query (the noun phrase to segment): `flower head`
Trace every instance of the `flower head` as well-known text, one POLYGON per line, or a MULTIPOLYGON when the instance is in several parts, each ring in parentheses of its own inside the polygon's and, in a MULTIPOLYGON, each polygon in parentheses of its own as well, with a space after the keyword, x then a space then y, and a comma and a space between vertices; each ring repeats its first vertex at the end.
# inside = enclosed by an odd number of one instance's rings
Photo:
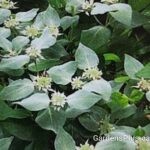
POLYGON ((49 28, 49 31, 52 36, 59 37, 57 36, 61 35, 59 32, 59 30, 57 26, 53 25, 52 24, 49 28))
POLYGON ((0 8, 11 9, 17 8, 15 6, 16 3, 13 2, 9 0, 0 0, 0 8))
POLYGON ((54 107, 58 110, 61 108, 63 108, 66 103, 66 95, 65 97, 64 93, 57 92, 55 91, 51 96, 51 102, 54 107))
POLYGON ((78 89, 83 88, 81 87, 85 84, 84 83, 81 79, 81 77, 77 77, 73 78, 71 83, 72 87, 72 89, 78 89))
POLYGON ((39 34, 39 29, 37 27, 33 26, 27 26, 25 30, 24 32, 23 30, 24 35, 28 35, 26 36, 31 37, 33 38, 38 36, 39 34))
POLYGON ((84 145, 80 144, 80 147, 76 147, 76 150, 94 150, 94 146, 93 145, 89 145, 88 141, 87 140, 86 143, 84 145))
POLYGON ((137 145, 137 150, 146 150, 150 149, 150 140, 149 139, 147 140, 143 138, 139 137, 135 140, 135 142, 137 145))
POLYGON ((103 135, 110 132, 116 128, 114 127, 113 124, 110 123, 110 119, 107 115, 105 118, 100 121, 100 129, 101 135, 103 135))
POLYGON ((139 89, 142 91, 150 91, 150 80, 145 80, 143 77, 137 84, 137 86, 132 86, 139 89))
POLYGON ((19 25, 19 23, 16 19, 11 16, 9 19, 4 22, 5 27, 9 28, 13 28, 19 25))
POLYGON ((88 16, 94 6, 94 0, 85 0, 85 3, 84 1, 82 5, 82 9, 88 16))
POLYGON ((38 57, 43 58, 41 54, 41 50, 33 47, 30 47, 26 49, 26 54, 32 58, 37 58, 38 57))
POLYGON ((93 67, 91 68, 85 69, 83 75, 84 78, 92 79, 93 80, 100 79, 103 73, 102 74, 102 70, 101 72, 97 67, 93 67))
POLYGON ((52 78, 47 75, 43 74, 42 76, 33 77, 33 82, 35 86, 35 88, 36 86, 39 91, 43 91, 46 92, 51 90, 51 86, 52 78))
POLYGON ((120 0, 101 0, 101 2, 108 4, 113 4, 118 2, 120 0))

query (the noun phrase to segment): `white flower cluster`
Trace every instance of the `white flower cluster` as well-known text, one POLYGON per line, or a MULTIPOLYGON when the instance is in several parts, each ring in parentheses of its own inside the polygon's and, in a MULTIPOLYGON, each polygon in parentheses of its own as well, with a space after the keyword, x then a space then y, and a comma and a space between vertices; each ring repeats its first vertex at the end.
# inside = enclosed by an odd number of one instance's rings
POLYGON ((9 0, 0 0, 0 8, 9 9, 15 9, 15 7, 16 9, 15 4, 17 4, 9 0))
POLYGON ((32 58, 33 58, 33 59, 38 57, 42 59, 43 58, 41 54, 41 50, 33 47, 30 47, 26 49, 26 54, 32 58))
POLYGON ((43 91, 46 92, 51 90, 51 88, 52 78, 50 77, 45 73, 42 74, 44 75, 39 76, 39 75, 35 77, 36 76, 31 76, 32 79, 35 86, 39 91, 43 91))
POLYGON ((11 16, 10 18, 9 18, 5 21, 4 22, 5 27, 10 28, 14 28, 19 25, 19 23, 16 19, 11 16))
MULTIPOLYGON (((86 14, 87 15, 88 15, 89 17, 90 13, 95 6, 94 0, 85 0, 82 4, 81 8, 81 12, 85 12, 86 14)), ((101 3, 110 4, 118 3, 120 1, 118 0, 101 0, 101 3)))
POLYGON ((67 102, 67 99, 64 93, 62 93, 54 91, 54 92, 51 96, 51 102, 54 107, 54 109, 59 110, 64 107, 67 102))
POLYGON ((82 6, 81 6, 83 11, 88 15, 90 14, 88 13, 90 13, 94 6, 94 0, 85 0, 85 2, 83 2, 82 6))
POLYGON ((77 77, 73 78, 71 82, 72 88, 73 89, 77 89, 75 90, 79 89, 83 88, 82 87, 86 82, 84 81, 89 80, 96 80, 101 79, 102 73, 103 75, 102 71, 101 71, 96 67, 90 67, 92 68, 85 69, 81 77, 77 77))
POLYGON ((87 140, 86 143, 84 145, 80 144, 80 147, 76 147, 76 150, 94 150, 95 149, 94 146, 89 144, 87 140))
POLYGON ((28 25, 22 33, 27 36, 33 38, 37 37, 40 33, 38 27, 37 27, 33 25, 29 26, 28 25))
POLYGON ((59 33, 59 28, 57 26, 53 25, 52 24, 49 28, 48 26, 50 34, 54 36, 55 37, 57 37, 62 34, 59 33))
POLYGON ((93 80, 100 79, 103 73, 102 74, 102 70, 101 72, 97 67, 93 67, 91 68, 85 69, 83 75, 83 77, 88 79, 93 80))
POLYGON ((146 80, 143 78, 136 84, 138 85, 133 87, 140 89, 140 91, 146 91, 144 92, 150 91, 150 80, 146 80))
POLYGON ((36 76, 31 76, 32 79, 35 86, 36 89, 37 87, 37 90, 42 91, 48 94, 48 91, 54 92, 51 94, 51 98, 50 102, 52 105, 53 107, 54 105, 54 109, 59 110, 64 107, 67 101, 66 102, 66 97, 64 93, 60 93, 58 90, 57 92, 51 88, 52 82, 52 78, 50 76, 49 77, 45 71, 43 74, 44 75, 39 76, 39 75, 35 77, 36 76))

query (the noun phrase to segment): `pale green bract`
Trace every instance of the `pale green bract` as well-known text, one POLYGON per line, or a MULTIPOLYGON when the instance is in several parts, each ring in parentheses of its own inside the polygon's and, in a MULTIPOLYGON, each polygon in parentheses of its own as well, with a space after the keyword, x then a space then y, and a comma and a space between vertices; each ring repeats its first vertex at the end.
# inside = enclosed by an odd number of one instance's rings
POLYGON ((98 65, 99 61, 98 57, 97 57, 96 53, 89 48, 80 43, 75 55, 75 59, 77 63, 79 69, 83 69, 83 70, 88 68, 95 67, 98 65))
POLYGON ((26 12, 20 12, 16 14, 16 20, 21 22, 25 22, 33 20, 34 17, 36 16, 39 9, 34 9, 30 10, 26 12))
POLYGON ((8 86, 4 87, 4 88, 0 93, 0 99, 4 100, 13 101, 19 100, 28 96, 33 93, 34 89, 34 86, 32 82, 30 81, 32 80, 26 79, 20 79, 15 81, 14 81, 9 84, 8 86))
POLYGON ((25 99, 20 102, 16 102, 13 104, 17 104, 22 106, 27 109, 31 111, 37 111, 47 108, 49 106, 50 100, 47 94, 41 93, 37 93, 25 99))
POLYGON ((77 69, 77 67, 76 62, 72 61, 73 62, 69 62, 62 65, 53 67, 49 70, 48 69, 48 73, 51 77, 53 81, 57 84, 67 85, 67 84, 71 82, 71 79, 72 77, 75 73, 77 69))
POLYGON ((7 58, 3 59, 2 60, 0 63, 0 71, 5 71, 6 68, 6 70, 9 69, 21 69, 24 65, 28 63, 30 59, 29 58, 27 55, 21 55, 13 57, 6 59, 7 58))
POLYGON ((144 68, 143 63, 142 65, 139 61, 132 57, 128 55, 125 55, 125 60, 124 67, 127 74, 131 79, 137 79, 136 74, 138 72, 142 69, 144 68))

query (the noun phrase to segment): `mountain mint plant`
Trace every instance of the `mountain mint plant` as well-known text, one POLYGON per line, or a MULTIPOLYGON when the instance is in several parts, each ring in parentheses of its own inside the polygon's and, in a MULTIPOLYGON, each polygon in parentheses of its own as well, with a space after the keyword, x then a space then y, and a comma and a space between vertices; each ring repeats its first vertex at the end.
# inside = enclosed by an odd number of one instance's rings
POLYGON ((139 0, 135 1, 131 0, 71 0, 46 1, 39 0, 39 2, 21 1, 0 0, 0 150, 127 150, 149 150, 150 148, 150 89, 150 69, 149 54, 150 42, 149 38, 150 30, 150 1, 139 0), (23 4, 27 3, 27 6, 23 4))

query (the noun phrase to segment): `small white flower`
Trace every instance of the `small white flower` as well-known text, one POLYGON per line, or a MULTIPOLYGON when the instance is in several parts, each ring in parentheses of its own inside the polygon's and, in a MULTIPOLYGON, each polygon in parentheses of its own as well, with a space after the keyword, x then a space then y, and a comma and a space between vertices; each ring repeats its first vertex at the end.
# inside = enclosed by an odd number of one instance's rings
POLYGON ((38 58, 36 57, 43 58, 42 54, 41 56, 41 50, 33 47, 30 47, 26 49, 26 54, 32 58, 38 58))
POLYGON ((111 4, 117 3, 119 0, 101 0, 102 3, 111 4))
POLYGON ((23 34, 28 36, 29 37, 35 38, 36 37, 39 35, 39 29, 37 27, 33 26, 27 26, 25 30, 24 32, 23 30, 23 34))
POLYGON ((72 87, 72 89, 78 89, 83 88, 81 87, 85 84, 84 83, 81 79, 81 77, 77 77, 73 78, 71 83, 72 87))
POLYGON ((40 91, 45 91, 43 92, 51 91, 51 88, 52 78, 47 75, 43 74, 42 76, 32 77, 33 82, 36 88, 40 91))
POLYGON ((15 4, 17 4, 9 0, 0 0, 0 8, 11 9, 15 9, 15 7, 16 9, 15 4))
POLYGON ((18 52, 17 51, 9 50, 7 54, 3 55, 3 58, 10 58, 14 56, 18 56, 18 52))
POLYGON ((4 21, 4 23, 5 27, 9 28, 13 28, 19 25, 19 23, 16 19, 11 16, 8 20, 4 21))
POLYGON ((85 0, 85 1, 82 5, 82 9, 88 16, 89 14, 93 8, 94 6, 94 0, 85 0))
POLYGON ((52 24, 49 28, 48 26, 50 34, 53 36, 57 37, 62 34, 59 33, 59 28, 57 26, 53 25, 52 24))
POLYGON ((132 86, 139 89, 141 90, 139 91, 150 91, 150 80, 145 80, 144 78, 140 78, 142 79, 137 83, 137 86, 132 86))
POLYGON ((89 144, 87 140, 86 143, 84 145, 80 144, 80 147, 76 147, 76 150, 94 150, 95 149, 94 146, 89 144))
POLYGON ((59 110, 59 109, 64 107, 66 103, 66 95, 65 97, 64 93, 57 92, 55 91, 51 96, 51 102, 54 107, 58 110, 59 110))
POLYGON ((81 75, 85 78, 92 79, 93 80, 100 79, 103 73, 102 74, 102 70, 101 72, 97 67, 93 67, 91 68, 85 69, 83 75, 81 75))

